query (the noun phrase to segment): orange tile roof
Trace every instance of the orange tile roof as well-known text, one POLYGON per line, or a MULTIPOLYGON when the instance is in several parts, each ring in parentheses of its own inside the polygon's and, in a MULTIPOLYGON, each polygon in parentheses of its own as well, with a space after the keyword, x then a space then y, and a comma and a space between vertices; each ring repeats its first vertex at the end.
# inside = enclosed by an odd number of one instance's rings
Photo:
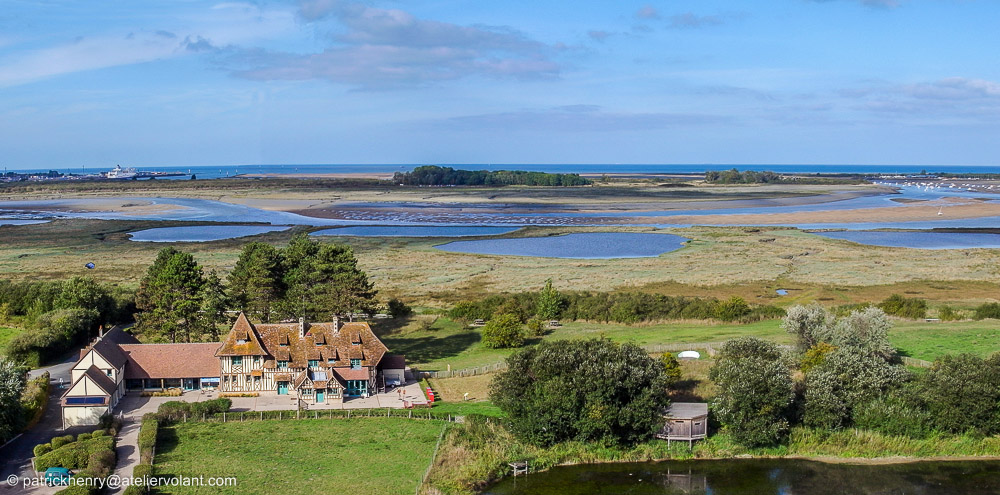
POLYGON ((301 323, 253 324, 242 313, 218 352, 216 356, 247 355, 265 355, 265 368, 272 368, 271 360, 289 361, 288 368, 306 368, 309 360, 327 360, 331 357, 336 358, 335 365, 347 365, 349 362, 339 362, 351 358, 362 359, 362 366, 376 367, 388 350, 365 322, 344 322, 338 330, 331 323, 301 323), (236 344, 237 337, 246 336, 247 344, 236 344))
POLYGON ((221 369, 219 360, 215 355, 221 344, 217 343, 179 343, 157 344, 126 344, 119 346, 128 356, 129 364, 126 368, 125 377, 129 379, 188 378, 216 377, 220 376, 221 369))

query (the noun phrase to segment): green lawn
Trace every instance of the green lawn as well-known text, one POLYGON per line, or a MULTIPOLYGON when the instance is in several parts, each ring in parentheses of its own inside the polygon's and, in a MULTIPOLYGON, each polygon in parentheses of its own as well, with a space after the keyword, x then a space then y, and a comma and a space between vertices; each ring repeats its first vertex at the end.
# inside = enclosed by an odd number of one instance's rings
POLYGON ((280 493, 284 495, 345 492, 354 495, 411 494, 430 463, 435 444, 444 424, 439 421, 422 421, 399 418, 359 418, 351 420, 339 419, 268 421, 238 423, 183 423, 161 429, 156 450, 155 475, 167 477, 174 476, 237 477, 237 487, 165 487, 156 491, 167 494, 223 493, 247 495, 280 493))
MULTIPOLYGON (((376 327, 381 339, 392 352, 406 355, 408 363, 422 370, 446 370, 449 365, 455 370, 492 364, 505 359, 513 350, 487 349, 480 344, 480 330, 440 316, 428 329, 414 321, 400 328, 384 331, 376 327)), ((642 345, 707 342, 722 341, 741 336, 752 335, 785 343, 791 343, 790 337, 780 329, 778 319, 748 324, 716 324, 697 322, 685 322, 648 325, 634 325, 569 322, 545 335, 543 339, 575 339, 604 337, 619 342, 627 341, 642 345)), ((537 343, 541 338, 532 338, 527 343, 537 343)))
POLYGON ((21 329, 16 328, 6 327, 0 326, 0 355, 4 355, 5 353, 7 343, 17 334, 21 332, 21 329))
POLYGON ((926 360, 932 360, 944 354, 971 353, 985 357, 1000 350, 1000 322, 993 320, 954 322, 933 322, 913 321, 897 322, 890 334, 890 340, 904 355, 926 360))
MULTIPOLYGON (((505 359, 513 350, 487 349, 480 344, 480 329, 472 328, 444 317, 439 317, 429 327, 420 324, 420 319, 430 322, 433 317, 420 316, 402 327, 389 330, 375 328, 384 342, 393 352, 406 355, 408 363, 422 370, 446 370, 450 364, 453 370, 489 365, 505 359)), ((648 325, 628 325, 609 323, 568 322, 541 338, 529 339, 528 344, 536 343, 542 339, 568 339, 604 337, 619 342, 627 341, 642 345, 714 342, 750 335, 786 344, 792 343, 793 339, 780 328, 780 320, 768 320, 749 324, 724 324, 705 322, 683 322, 648 325)), ((890 335, 891 342, 906 355, 921 359, 931 360, 945 353, 969 352, 984 356, 1000 350, 1000 323, 994 320, 932 323, 921 321, 896 320, 890 335)))

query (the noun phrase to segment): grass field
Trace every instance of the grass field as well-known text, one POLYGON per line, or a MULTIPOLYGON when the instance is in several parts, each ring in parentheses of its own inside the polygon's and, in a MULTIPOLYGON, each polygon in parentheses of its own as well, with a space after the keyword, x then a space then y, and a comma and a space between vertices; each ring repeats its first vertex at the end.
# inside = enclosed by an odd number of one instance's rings
POLYGON ((8 327, 0 326, 0 355, 4 355, 5 353, 7 343, 17 334, 21 332, 20 329, 8 327))
MULTIPOLYGON (((827 306, 880 300, 892 292, 967 309, 985 301, 996 301, 1000 292, 1000 250, 921 250, 873 247, 824 238, 793 229, 772 228, 694 227, 662 230, 693 239, 683 249, 652 258, 584 260, 448 253, 433 248, 443 240, 424 238, 324 238, 322 242, 346 242, 353 247, 362 266, 385 298, 402 297, 407 303, 443 308, 457 301, 504 291, 538 290, 549 277, 559 290, 642 290, 666 294, 726 298, 736 294, 753 303, 787 306, 815 300, 827 306), (777 296, 775 289, 788 289, 789 296, 777 296)), ((135 287, 163 244, 129 242, 127 232, 158 226, 192 225, 197 223, 126 220, 75 220, 18 226, 0 226, 4 242, 0 249, 0 275, 14 279, 64 279, 78 274, 135 287), (98 267, 90 271, 83 265, 93 261, 98 267)), ((302 227, 239 239, 197 243, 176 243, 172 246, 192 253, 201 265, 226 275, 232 268, 243 244, 256 240, 283 246, 294 233, 310 229, 302 227)), ((528 227, 505 237, 549 235, 586 230, 647 232, 656 230, 650 227, 528 227)))
POLYGON ((926 360, 932 360, 944 354, 970 353, 985 357, 1000 351, 1000 320, 984 320, 982 321, 952 322, 917 322, 909 321, 897 322, 889 337, 892 342, 904 355, 926 360))
MULTIPOLYGON (((411 319, 409 324, 385 333, 376 325, 375 330, 386 345, 396 353, 405 354, 408 363, 423 370, 447 370, 450 364, 452 370, 456 370, 493 364, 504 359, 514 351, 507 349, 488 349, 480 344, 481 331, 445 317, 433 317, 421 315, 411 319), (428 328, 420 322, 432 322, 428 328)), ((753 335, 784 343, 791 342, 790 336, 780 329, 778 319, 744 325, 738 324, 714 324, 703 322, 686 322, 631 326, 619 324, 569 322, 540 338, 529 338, 528 344, 536 343, 542 339, 579 339, 604 337, 617 342, 631 342, 641 345, 707 342, 721 341, 745 335, 753 335)))
POLYGON ((183 423, 161 429, 157 446, 155 472, 157 476, 216 477, 237 477, 237 487, 172 487, 157 489, 158 493, 175 494, 215 493, 248 495, 280 493, 284 495, 342 492, 356 495, 412 494, 431 461, 434 447, 445 423, 437 421, 421 421, 398 418, 360 418, 355 419, 247 422, 243 423, 183 423))

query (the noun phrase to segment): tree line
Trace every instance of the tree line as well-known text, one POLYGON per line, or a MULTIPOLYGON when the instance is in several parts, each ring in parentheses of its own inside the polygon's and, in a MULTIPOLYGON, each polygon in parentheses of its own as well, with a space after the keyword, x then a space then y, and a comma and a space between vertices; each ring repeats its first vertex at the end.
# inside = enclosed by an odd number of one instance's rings
POLYGON ((135 332, 147 341, 176 342, 181 341, 220 340, 220 327, 231 323, 231 311, 241 311, 256 321, 271 322, 302 317, 312 320, 328 320, 335 314, 370 313, 376 308, 376 290, 364 271, 357 266, 357 260, 349 246, 338 244, 322 244, 301 233, 293 237, 287 247, 277 248, 266 243, 254 242, 244 245, 233 269, 224 280, 214 271, 205 272, 192 255, 170 247, 161 250, 143 278, 136 296, 136 305, 139 311, 135 332))
POLYGON ((893 323, 883 310, 873 307, 857 310, 839 318, 818 305, 791 307, 781 326, 796 337, 795 349, 785 351, 773 343, 750 337, 729 341, 721 349, 709 376, 719 388, 711 406, 716 418, 738 443, 753 447, 779 444, 786 441, 791 427, 803 426, 823 431, 857 428, 893 435, 922 438, 939 433, 985 435, 1000 434, 1000 356, 996 355, 986 359, 969 354, 947 355, 936 360, 930 369, 914 372, 905 367, 887 337, 893 323))
POLYGON ((733 169, 722 171, 706 171, 705 176, 705 181, 709 183, 728 184, 747 184, 770 183, 780 183, 785 181, 781 175, 771 171, 758 171, 748 170, 741 172, 734 167, 733 169))
POLYGON ((459 302, 449 312, 450 317, 467 321, 479 319, 489 320, 496 315, 505 314, 513 315, 522 322, 527 322, 535 316, 543 320, 560 319, 624 323, 628 324, 650 321, 688 319, 716 319, 729 322, 749 322, 782 317, 786 313, 780 308, 769 305, 751 305, 739 297, 724 299, 672 296, 636 291, 610 292, 570 292, 562 293, 552 288, 549 280, 543 290, 536 292, 523 292, 492 295, 481 299, 459 302))
POLYGON ((392 180, 398 184, 420 186, 457 186, 496 186, 515 185, 538 186, 575 186, 590 185, 591 181, 576 174, 570 174, 501 170, 497 171, 479 170, 466 170, 437 166, 420 166, 409 172, 396 172, 392 180))
POLYGON ((0 322, 23 328, 23 332, 17 334, 8 342, 6 353, 13 360, 35 366, 45 361, 56 357, 86 342, 95 335, 99 327, 129 321, 136 310, 133 291, 109 284, 100 283, 85 277, 75 277, 66 281, 14 282, 7 280, 0 281, 0 322))

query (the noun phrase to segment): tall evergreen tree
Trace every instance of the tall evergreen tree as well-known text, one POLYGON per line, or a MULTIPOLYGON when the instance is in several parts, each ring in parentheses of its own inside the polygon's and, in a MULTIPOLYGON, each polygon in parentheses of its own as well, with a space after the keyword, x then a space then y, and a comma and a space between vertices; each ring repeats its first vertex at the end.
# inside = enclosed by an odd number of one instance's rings
POLYGON ((284 289, 282 281, 282 272, 281 253, 271 245, 259 242, 253 242, 245 245, 232 272, 228 276, 229 297, 235 308, 260 321, 270 322, 274 315, 274 308, 284 295, 284 289))
POLYGON ((202 289, 201 297, 202 301, 202 312, 204 329, 212 341, 218 341, 220 337, 219 325, 227 323, 226 312, 229 307, 229 302, 222 281, 214 270, 209 272, 205 279, 205 283, 202 289))
POLYGON ((137 308, 141 311, 137 323, 137 330, 154 340, 185 341, 190 342, 192 335, 200 336, 200 327, 201 293, 204 282, 202 270, 191 254, 182 252, 172 248, 166 248, 161 251, 141 282, 136 298, 137 308))
POLYGON ((333 314, 345 314, 355 312, 370 312, 374 309, 376 291, 364 272, 358 268, 357 261, 351 248, 341 244, 322 244, 303 235, 295 236, 283 253, 284 283, 287 288, 284 307, 288 316, 302 316, 312 319, 324 319, 333 314))

